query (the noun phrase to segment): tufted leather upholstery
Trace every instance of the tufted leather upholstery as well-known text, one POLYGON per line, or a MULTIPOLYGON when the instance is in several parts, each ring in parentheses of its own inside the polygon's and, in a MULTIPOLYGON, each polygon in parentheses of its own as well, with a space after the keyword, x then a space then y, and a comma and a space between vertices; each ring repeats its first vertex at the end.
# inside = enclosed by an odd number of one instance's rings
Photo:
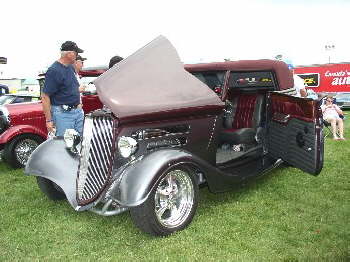
POLYGON ((255 137, 257 130, 261 123, 262 118, 265 104, 264 101, 264 96, 260 94, 239 94, 230 99, 232 102, 230 113, 226 115, 224 122, 224 129, 221 134, 220 138, 223 143, 238 144, 251 144, 255 142, 255 137))

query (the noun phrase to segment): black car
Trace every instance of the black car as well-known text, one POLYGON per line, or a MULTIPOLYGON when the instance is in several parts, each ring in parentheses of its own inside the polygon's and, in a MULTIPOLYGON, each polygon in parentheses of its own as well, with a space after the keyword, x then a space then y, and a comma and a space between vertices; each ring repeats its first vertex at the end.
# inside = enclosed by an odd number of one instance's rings
POLYGON ((104 216, 116 215, 129 210, 134 223, 145 232, 159 236, 164 236, 186 228, 195 214, 199 199, 199 186, 207 186, 211 192, 216 193, 232 190, 235 186, 265 173, 285 162, 312 175, 319 175, 323 166, 323 148, 322 117, 318 102, 308 98, 293 97, 279 92, 293 87, 293 77, 287 65, 281 61, 263 60, 235 61, 184 66, 170 42, 161 36, 101 75, 94 82, 99 96, 105 107, 86 115, 82 139, 74 129, 67 129, 64 137, 58 137, 45 141, 31 155, 25 170, 26 174, 36 176, 40 189, 52 200, 66 199, 76 211, 88 210, 104 216))

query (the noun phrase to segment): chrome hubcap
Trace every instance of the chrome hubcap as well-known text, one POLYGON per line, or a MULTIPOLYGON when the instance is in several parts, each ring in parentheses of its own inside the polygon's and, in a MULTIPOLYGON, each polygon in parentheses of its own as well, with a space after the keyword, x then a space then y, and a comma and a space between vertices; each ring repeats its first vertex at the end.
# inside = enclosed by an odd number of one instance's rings
POLYGON ((31 154, 35 149, 38 145, 39 144, 35 141, 31 139, 24 139, 17 144, 14 150, 16 158, 20 164, 25 165, 27 162, 31 154))
POLYGON ((186 220, 190 213, 192 209, 194 198, 194 189, 191 178, 189 176, 185 171, 181 170, 175 170, 168 173, 161 181, 158 186, 156 190, 155 197, 155 213, 158 220, 160 224, 164 226, 169 228, 173 228, 179 226, 186 220))

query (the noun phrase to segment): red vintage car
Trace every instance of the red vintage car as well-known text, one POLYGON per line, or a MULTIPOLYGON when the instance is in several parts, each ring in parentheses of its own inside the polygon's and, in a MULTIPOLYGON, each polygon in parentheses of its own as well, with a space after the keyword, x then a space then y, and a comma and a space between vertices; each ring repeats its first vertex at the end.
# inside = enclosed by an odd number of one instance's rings
MULTIPOLYGON (((47 139, 47 132, 44 114, 42 108, 42 104, 40 100, 37 101, 4 105, 0 107, 0 150, 3 150, 2 158, 13 167, 24 167, 30 155, 38 145, 47 139)), ((97 109, 102 108, 102 104, 95 92, 85 92, 82 96, 83 109, 86 114, 97 109)), ((90 82, 103 72, 106 70, 104 70, 97 68, 91 68, 81 72, 82 81, 86 83, 90 82)), ((41 87, 44 85, 44 75, 40 75, 38 79, 41 87)))
POLYGON ((319 175, 323 165, 323 149, 322 116, 317 101, 306 98, 293 97, 279 92, 293 87, 293 76, 285 63, 271 60, 258 60, 189 65, 184 68, 174 48, 166 38, 159 37, 103 74, 94 81, 100 98, 105 107, 86 115, 82 139, 74 130, 68 129, 63 137, 58 137, 45 141, 33 152, 26 166, 25 174, 37 176, 38 187, 52 200, 66 199, 76 212, 88 210, 104 216, 116 215, 129 210, 132 220, 142 231, 159 236, 165 236, 185 228, 190 224, 198 206, 199 196, 199 186, 208 186, 211 192, 216 193, 232 189, 240 183, 263 174, 285 162, 313 175, 319 175))

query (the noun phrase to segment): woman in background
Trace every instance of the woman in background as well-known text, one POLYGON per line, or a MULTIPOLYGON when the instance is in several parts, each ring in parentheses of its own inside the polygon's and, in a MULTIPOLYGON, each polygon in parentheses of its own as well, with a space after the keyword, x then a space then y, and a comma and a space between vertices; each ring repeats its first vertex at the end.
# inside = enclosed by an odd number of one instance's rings
POLYGON ((325 104, 321 106, 322 111, 324 120, 331 124, 332 129, 333 137, 336 140, 345 140, 344 136, 343 121, 341 117, 340 119, 340 115, 344 115, 342 111, 337 105, 333 104, 333 98, 329 96, 327 96, 325 102, 325 104), (337 135, 337 127, 338 125, 339 134, 339 138, 337 135))

